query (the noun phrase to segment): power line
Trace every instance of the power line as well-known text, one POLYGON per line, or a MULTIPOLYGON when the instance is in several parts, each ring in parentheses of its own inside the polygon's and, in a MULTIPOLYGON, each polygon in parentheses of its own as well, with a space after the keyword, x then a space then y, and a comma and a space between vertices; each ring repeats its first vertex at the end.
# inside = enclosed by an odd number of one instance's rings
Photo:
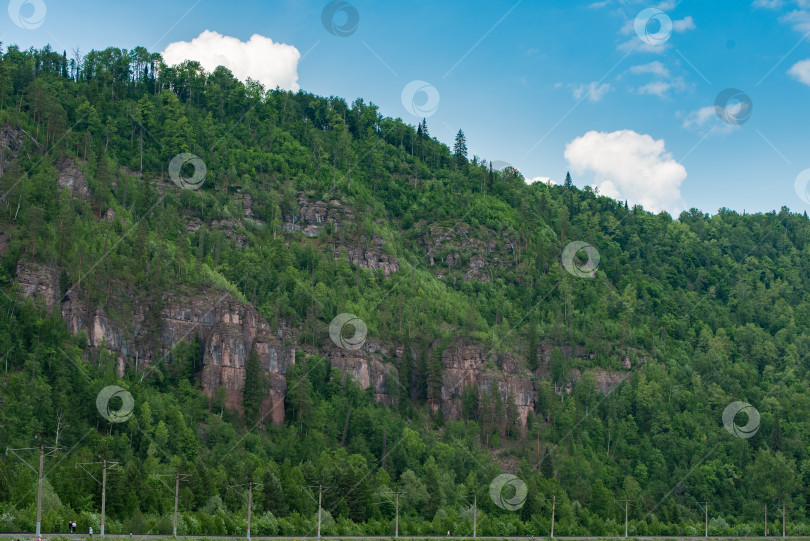
POLYGON ((551 522, 550 537, 553 538, 554 536, 555 509, 556 507, 556 493, 552 497, 552 503, 550 507, 546 499, 540 499, 544 504, 551 509, 552 514, 551 515, 551 522))
POLYGON ((319 491, 318 496, 317 505, 318 503, 318 515, 317 538, 320 539, 321 537, 321 523, 322 501, 322 494, 325 487, 319 484, 319 485, 300 486, 301 490, 305 493, 315 502, 314 495, 307 489, 313 488, 317 486, 319 491))
POLYGON ((708 538, 708 506, 710 502, 706 501, 704 502, 696 502, 699 507, 705 512, 705 537, 708 538), (705 509, 704 507, 705 504, 705 509))
POLYGON ((192 475, 178 472, 175 474, 152 474, 172 492, 172 489, 160 478, 165 477, 175 477, 174 501, 173 537, 177 537, 178 506, 179 490, 179 484, 181 480, 185 481, 192 475))
POLYGON ((614 501, 618 506, 620 502, 624 502, 625 518, 625 532, 624 537, 628 537, 628 504, 633 502, 632 500, 628 500, 624 499, 626 500, 614 500, 614 501))
POLYGON ((254 487, 262 486, 262 483, 254 483, 253 481, 247 482, 249 483, 238 485, 231 485, 226 488, 232 489, 246 500, 247 504, 247 539, 250 540, 251 532, 252 504, 252 492, 254 487), (241 491, 235 489, 238 487, 242 487, 243 486, 248 486, 248 495, 246 499, 244 495, 241 491))
MULTIPOLYGON (((16 451, 26 451, 35 450, 38 448, 18 448, 16 449, 6 448, 6 454, 11 453, 38 475, 37 496, 37 509, 35 531, 38 540, 41 536, 41 522, 42 500, 43 480, 45 476, 43 472, 44 468, 44 457, 46 456, 45 449, 44 433, 39 435, 40 443, 39 449, 40 453, 39 460, 39 466, 38 470, 32 466, 23 458, 16 451)), ((61 447, 52 446, 46 448, 50 451, 47 456, 52 456, 61 447)))
POLYGON ((399 496, 406 493, 396 488, 395 491, 382 492, 381 495, 387 499, 389 503, 395 504, 395 538, 398 538, 399 526, 398 528, 399 520, 398 522, 399 514, 399 496), (395 497, 395 501, 393 501, 387 496, 394 493, 395 497))
POLYGON ((106 483, 108 467, 112 469, 116 468, 119 464, 118 462, 108 462, 105 458, 100 462, 77 463, 74 467, 80 467, 94 480, 102 486, 101 507, 101 513, 100 534, 103 538, 105 534, 105 515, 106 493, 106 483), (98 464, 102 464, 102 481, 100 482, 83 466, 88 465, 95 465, 98 464))

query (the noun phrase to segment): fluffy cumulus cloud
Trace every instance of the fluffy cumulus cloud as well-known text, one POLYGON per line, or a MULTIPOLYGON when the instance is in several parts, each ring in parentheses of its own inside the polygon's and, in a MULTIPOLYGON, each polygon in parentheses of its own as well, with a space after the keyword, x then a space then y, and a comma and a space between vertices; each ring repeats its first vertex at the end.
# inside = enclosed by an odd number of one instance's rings
POLYGON ((796 63, 788 70, 788 74, 796 80, 806 85, 810 86, 810 59, 806 59, 796 63))
POLYGON ((646 210, 657 211, 666 210, 674 215, 681 211, 684 205, 680 190, 682 183, 687 176, 686 169, 673 159, 672 155, 666 151, 664 140, 655 140, 650 135, 637 133, 631 130, 608 132, 591 131, 567 144, 564 156, 576 174, 593 174, 596 186, 601 194, 618 199, 627 199, 634 204, 642 204, 646 210))
POLYGON ((548 185, 552 185, 557 184, 549 177, 541 176, 531 177, 533 178, 526 177, 525 182, 528 184, 533 184, 537 182, 541 182, 548 185))
POLYGON ((186 60, 198 61, 204 69, 210 72, 221 65, 231 70, 236 77, 243 81, 250 78, 259 82, 269 89, 277 87, 295 91, 299 89, 297 69, 301 54, 294 46, 274 42, 270 38, 255 34, 245 43, 237 38, 223 35, 213 31, 206 30, 189 42, 180 41, 169 44, 162 54, 165 62, 169 65, 179 64, 186 60))

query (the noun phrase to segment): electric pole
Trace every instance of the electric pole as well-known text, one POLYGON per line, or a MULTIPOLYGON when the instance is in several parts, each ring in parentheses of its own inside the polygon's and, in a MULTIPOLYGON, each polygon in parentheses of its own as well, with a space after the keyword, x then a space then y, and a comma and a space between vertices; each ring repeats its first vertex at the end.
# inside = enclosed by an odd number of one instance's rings
POLYGON ((697 504, 705 513, 705 537, 708 537, 708 506, 710 502, 697 502, 697 504), (705 504, 705 509, 704 507, 705 504))
POLYGON ((101 500, 101 513, 100 534, 103 538, 105 534, 105 520, 106 498, 106 488, 107 470, 115 468, 120 463, 116 462, 108 462, 105 458, 100 462, 77 463, 75 466, 80 467, 94 480, 102 487, 101 500), (102 478, 101 483, 93 476, 91 472, 86 469, 85 466, 90 465, 94 465, 96 464, 102 464, 102 478))
MULTIPOLYGON (((321 522, 322 500, 322 495, 324 487, 319 484, 317 486, 319 490, 317 503, 318 505, 318 515, 317 538, 320 539, 321 537, 321 522)), ((314 496, 306 489, 313 488, 317 485, 312 485, 313 486, 301 487, 301 489, 315 502, 314 496)))
POLYGON ((251 540, 251 530, 252 508, 252 491, 254 487, 258 487, 263 485, 263 483, 255 483, 251 480, 246 484, 228 486, 228 489, 232 489, 244 499, 246 499, 247 504, 247 539, 251 540), (244 494, 236 488, 248 485, 248 496, 245 498, 244 494))
POLYGON ((39 540, 41 533, 41 519, 42 497, 43 479, 44 457, 44 438, 42 438, 40 448, 39 468, 38 475, 38 489, 37 504, 36 527, 36 535, 39 540))
MULTIPOLYGON (((473 538, 477 538, 477 492, 473 492, 473 500, 472 504, 473 508, 473 538)), ((470 503, 466 496, 461 496, 468 504, 470 503)))
POLYGON ((173 530, 173 537, 177 537, 178 512, 179 490, 179 484, 181 480, 186 481, 190 476, 190 474, 183 474, 178 471, 174 474, 154 474, 152 475, 162 482, 167 489, 172 490, 161 478, 164 477, 175 477, 175 487, 173 491, 174 495, 174 507, 173 530))
MULTIPOLYGON (((19 455, 16 451, 26 451, 35 450, 38 448, 20 448, 16 449, 6 448, 6 455, 10 452, 21 461, 38 476, 37 495, 37 509, 35 531, 38 539, 41 535, 41 522, 42 496, 44 473, 44 466, 45 448, 44 434, 40 434, 40 444, 39 449, 40 453, 38 470, 32 466, 19 455)), ((58 449, 57 447, 48 447, 48 449, 54 451, 58 449)))
POLYGON ((388 501, 390 503, 394 504, 395 508, 395 538, 398 538, 398 534, 399 530, 398 526, 399 504, 399 496, 406 493, 400 491, 398 487, 394 492, 383 492, 382 494, 388 501), (391 494, 395 494, 395 500, 393 501, 387 496, 391 494))
POLYGON ((252 493, 253 483, 249 482, 248 504, 247 515, 248 513, 247 536, 248 541, 250 540, 251 525, 252 511, 252 493))
POLYGON ((549 507, 547 500, 543 499, 540 500, 551 510, 551 522, 550 537, 553 538, 554 536, 555 511, 556 505, 556 493, 552 497, 552 503, 549 507))
POLYGON ((620 502, 624 502, 625 518, 625 532, 624 537, 628 537, 628 504, 633 501, 632 500, 628 500, 624 499, 626 500, 614 500, 614 501, 618 506, 620 502))
POLYGON ((477 535, 477 494, 474 494, 474 501, 473 532, 474 539, 477 535))

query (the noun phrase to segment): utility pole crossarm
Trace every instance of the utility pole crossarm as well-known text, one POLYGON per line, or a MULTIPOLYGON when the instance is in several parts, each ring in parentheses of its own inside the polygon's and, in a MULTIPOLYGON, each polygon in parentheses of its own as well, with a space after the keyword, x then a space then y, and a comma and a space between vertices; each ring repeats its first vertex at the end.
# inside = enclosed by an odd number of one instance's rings
POLYGON ((35 473, 39 473, 37 469, 32 466, 23 458, 15 451, 19 451, 36 450, 40 448, 22 448, 14 449, 6 448, 6 454, 11 453, 16 457, 35 473))

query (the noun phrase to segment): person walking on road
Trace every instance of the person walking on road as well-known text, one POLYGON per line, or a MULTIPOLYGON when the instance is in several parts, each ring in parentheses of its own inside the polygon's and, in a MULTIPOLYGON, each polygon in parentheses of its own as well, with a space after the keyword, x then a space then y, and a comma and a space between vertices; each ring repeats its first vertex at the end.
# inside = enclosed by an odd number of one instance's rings
POLYGON ((93 534, 93 530, 92 525, 89 529, 89 535, 92 539, 93 534))

